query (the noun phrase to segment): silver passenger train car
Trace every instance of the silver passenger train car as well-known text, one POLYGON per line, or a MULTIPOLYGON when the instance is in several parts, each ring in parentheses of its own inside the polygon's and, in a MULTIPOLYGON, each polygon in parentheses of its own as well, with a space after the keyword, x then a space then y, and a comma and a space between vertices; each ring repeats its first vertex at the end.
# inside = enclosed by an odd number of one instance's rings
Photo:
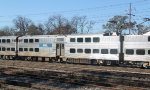
POLYGON ((62 62, 74 63, 91 64, 114 65, 123 64, 138 65, 143 66, 145 67, 150 66, 150 35, 136 35, 116 36, 104 36, 101 34, 80 34, 78 35, 44 35, 26 36, 18 37, 14 36, 10 36, 0 37, 0 57, 3 59, 12 59, 33 60, 39 60, 46 61, 44 60, 62 62))
POLYGON ((0 58, 5 60, 6 59, 13 59, 16 55, 16 38, 18 37, 14 36, 4 36, 0 37, 0 58))
POLYGON ((19 37, 18 42, 19 40, 18 45, 18 51, 17 56, 18 54, 19 58, 26 60, 40 60, 44 61, 45 60, 49 60, 56 57, 56 45, 55 43, 56 35, 39 35, 37 36, 25 36, 19 37))

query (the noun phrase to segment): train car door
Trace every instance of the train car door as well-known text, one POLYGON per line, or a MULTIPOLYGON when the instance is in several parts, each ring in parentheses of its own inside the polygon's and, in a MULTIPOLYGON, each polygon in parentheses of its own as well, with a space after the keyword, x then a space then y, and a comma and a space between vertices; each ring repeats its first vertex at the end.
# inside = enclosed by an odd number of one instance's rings
POLYGON ((56 56, 64 56, 65 53, 64 44, 56 44, 56 56))

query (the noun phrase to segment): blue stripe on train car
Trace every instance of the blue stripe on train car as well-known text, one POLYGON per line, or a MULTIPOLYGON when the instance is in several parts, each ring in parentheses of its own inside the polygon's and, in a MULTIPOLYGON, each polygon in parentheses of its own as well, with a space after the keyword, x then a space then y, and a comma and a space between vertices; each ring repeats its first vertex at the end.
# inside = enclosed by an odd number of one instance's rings
POLYGON ((52 47, 52 44, 50 43, 41 43, 40 42, 39 47, 48 47, 46 48, 52 47))

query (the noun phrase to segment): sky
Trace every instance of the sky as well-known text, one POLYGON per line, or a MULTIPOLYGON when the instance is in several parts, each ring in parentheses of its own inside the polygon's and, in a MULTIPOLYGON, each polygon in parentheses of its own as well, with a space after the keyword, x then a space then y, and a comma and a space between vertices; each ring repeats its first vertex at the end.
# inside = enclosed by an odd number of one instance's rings
MULTIPOLYGON (((92 21, 96 22, 93 29, 89 32, 100 32, 105 31, 102 29, 102 25, 108 23, 106 22, 110 20, 109 19, 116 15, 128 15, 129 11, 129 5, 131 2, 132 8, 132 14, 136 15, 132 17, 132 21, 137 21, 137 23, 139 23, 143 22, 143 18, 150 18, 150 0, 0 0, 0 28, 2 28, 6 26, 14 26, 12 21, 18 16, 22 16, 30 19, 37 24, 38 23, 44 23, 47 21, 50 16, 57 15, 61 15, 69 19, 74 16, 87 16, 88 21, 92 21)), ((150 26, 150 22, 145 22, 148 23, 150 26)))

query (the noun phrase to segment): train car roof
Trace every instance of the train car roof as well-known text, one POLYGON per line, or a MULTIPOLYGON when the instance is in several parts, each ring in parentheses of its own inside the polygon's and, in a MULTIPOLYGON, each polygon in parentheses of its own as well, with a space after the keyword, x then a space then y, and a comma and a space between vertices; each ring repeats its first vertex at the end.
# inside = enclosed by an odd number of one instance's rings
POLYGON ((0 36, 0 38, 16 38, 18 36, 0 36))

